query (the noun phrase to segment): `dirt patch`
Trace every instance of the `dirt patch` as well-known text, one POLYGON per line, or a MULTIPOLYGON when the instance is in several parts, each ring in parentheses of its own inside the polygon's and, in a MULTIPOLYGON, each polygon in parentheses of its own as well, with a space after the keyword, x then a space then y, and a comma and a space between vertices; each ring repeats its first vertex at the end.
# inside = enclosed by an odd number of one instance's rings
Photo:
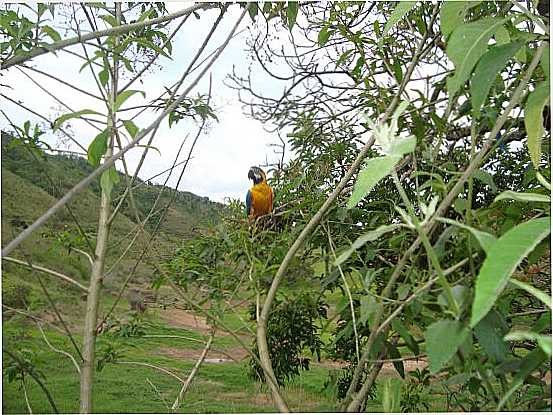
MULTIPOLYGON (((406 375, 411 371, 418 369, 422 371, 422 370, 428 366, 427 360, 423 358, 416 360, 411 360, 403 361, 404 370, 406 375)), ((393 363, 385 363, 382 368, 381 373, 388 376, 395 376, 400 377, 397 371, 393 365, 393 363)))
MULTIPOLYGON (((429 364, 425 358, 421 358, 417 360, 408 360, 403 362, 404 367, 406 375, 409 371, 413 371, 417 368, 422 371, 429 364)), ((334 369, 340 369, 346 367, 347 363, 341 361, 323 360, 320 362, 313 362, 313 365, 325 368, 334 369)), ((382 368, 381 373, 387 376, 399 376, 395 368, 391 362, 389 363, 385 363, 382 368)))
MULTIPOLYGON (((163 312, 161 313, 161 317, 169 324, 175 327, 182 328, 188 328, 203 334, 210 334, 211 328, 207 325, 205 317, 195 315, 189 311, 175 308, 168 308, 163 312)), ((217 334, 226 334, 218 331, 217 334)))
MULTIPOLYGON (((242 347, 237 347, 235 348, 230 348, 223 351, 215 350, 210 350, 206 357, 206 363, 225 363, 231 361, 240 361, 248 356, 248 354, 242 347)), ((189 349, 167 348, 162 348, 157 351, 157 353, 177 359, 190 360, 198 360, 202 353, 202 349, 189 349)))

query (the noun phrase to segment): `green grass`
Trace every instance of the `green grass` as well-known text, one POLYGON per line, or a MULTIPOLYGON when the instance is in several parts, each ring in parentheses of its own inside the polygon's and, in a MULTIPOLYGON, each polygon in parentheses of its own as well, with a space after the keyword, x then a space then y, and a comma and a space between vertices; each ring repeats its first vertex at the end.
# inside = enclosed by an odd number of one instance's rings
MULTIPOLYGON (((133 364, 107 364, 101 372, 97 373, 94 388, 94 412, 115 413, 145 413, 168 412, 165 402, 172 404, 181 385, 173 378, 153 369, 133 364), (149 384, 148 380, 154 384, 157 391, 149 384)), ((276 412, 267 389, 247 376, 245 362, 226 362, 220 364, 204 363, 185 399, 181 412, 195 413, 248 412, 276 412)), ((28 325, 17 317, 4 323, 4 346, 9 350, 33 350, 36 366, 45 376, 45 382, 61 412, 78 412, 79 381, 76 370, 68 359, 48 349, 41 339, 38 329, 28 325)), ((158 353, 160 347, 177 347, 191 349, 202 348, 198 343, 183 340, 134 338, 130 339, 106 339, 102 335, 97 342, 100 351, 109 340, 124 351, 119 361, 140 362, 158 365, 171 370, 185 378, 194 364, 194 360, 172 358, 158 353)), ((331 411, 334 407, 332 400, 321 391, 329 369, 315 366, 284 388, 284 393, 294 411, 331 411)), ((23 393, 18 384, 9 382, 3 377, 3 412, 8 413, 21 413, 26 411, 23 393)), ((52 412, 42 390, 30 379, 27 386, 30 404, 34 412, 52 412)), ((69 339, 55 331, 47 330, 48 339, 57 348, 71 350, 69 339)), ((166 329, 162 333, 193 336, 201 338, 198 334, 184 330, 166 329)), ((222 337, 225 341, 216 346, 223 348, 232 346, 229 340, 222 337)))

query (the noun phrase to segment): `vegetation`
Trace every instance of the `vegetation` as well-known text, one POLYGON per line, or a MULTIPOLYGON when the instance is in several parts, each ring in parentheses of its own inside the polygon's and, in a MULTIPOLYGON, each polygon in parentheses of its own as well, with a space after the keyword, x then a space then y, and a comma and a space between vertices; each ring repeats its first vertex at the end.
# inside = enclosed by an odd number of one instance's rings
POLYGON ((541 2, 437 2, 372 2, 196 4, 171 15, 159 4, 80 5, 87 31, 67 20, 76 36, 64 39, 46 23, 46 13, 55 14, 60 7, 37 5, 35 22, 8 7, 2 11, 4 69, 18 68, 44 54, 92 41, 94 57, 83 57, 85 66, 96 80, 104 112, 89 108, 69 109, 47 127, 69 136, 67 121, 97 125, 97 134, 86 150, 87 160, 46 155, 41 127, 12 125, 3 184, 3 256, 10 315, 3 345, 5 387, 18 398, 5 410, 121 411, 136 407, 137 411, 306 411, 298 392, 310 394, 316 402, 309 411, 550 411, 551 329, 550 214, 551 207, 549 17, 541 2), (186 195, 191 207, 164 186, 146 186, 136 178, 159 125, 167 116, 170 127, 185 120, 198 124, 196 139, 217 116, 210 104, 211 90, 195 99, 188 95, 226 47, 246 13, 250 18, 250 72, 229 74, 228 81, 253 117, 279 133, 283 158, 271 171, 276 206, 272 214, 248 222, 241 201, 231 201, 223 208, 186 195), (207 37, 181 78, 158 99, 142 102, 158 116, 140 127, 127 117, 127 100, 144 92, 127 88, 161 56, 172 53, 170 22, 213 8, 221 11, 207 37), (122 296, 143 260, 151 268, 154 311, 128 314, 122 296), (199 75, 190 73, 222 18, 233 8, 241 15, 219 48, 203 62, 199 75), (205 319, 191 332, 169 328, 164 310, 175 305, 205 319), (196 348, 195 363, 159 357, 150 346, 196 348), (136 173, 115 171, 114 163, 140 144, 144 154, 136 173), (209 356, 216 348, 228 353, 241 349, 242 364, 209 365, 209 356), (254 76, 261 71, 285 86, 281 97, 272 96, 254 76), (174 203, 186 226, 173 234, 169 206, 174 203), (105 291, 104 280, 126 260, 129 268, 105 291), (29 172, 30 156, 45 160, 50 167, 29 172), (59 270, 57 284, 47 287, 39 275, 59 270), (255 389, 270 396, 270 405, 255 405, 255 389), (108 29, 100 31, 88 14, 99 12, 108 29), (161 371, 167 378, 151 382, 144 369, 161 371), (55 352, 68 358, 58 370, 50 362, 55 352), (31 283, 17 274, 30 269, 36 277, 31 283), (218 397, 207 405, 200 392, 218 397), (147 402, 134 400, 147 392, 152 396, 147 402), (294 151, 288 162, 284 156, 288 145, 294 151), (17 189, 28 186, 24 202, 17 189), (55 328, 44 334, 44 320, 55 328), (123 73, 132 78, 122 88, 123 73), (53 269, 37 270, 38 263, 53 269), (56 408, 51 396, 64 405, 56 408))

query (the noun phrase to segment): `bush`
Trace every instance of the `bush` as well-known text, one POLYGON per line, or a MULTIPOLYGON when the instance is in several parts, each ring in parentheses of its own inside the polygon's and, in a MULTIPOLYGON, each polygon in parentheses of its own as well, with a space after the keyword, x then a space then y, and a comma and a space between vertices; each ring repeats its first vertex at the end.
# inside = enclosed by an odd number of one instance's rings
POLYGON ((29 298, 31 293, 31 287, 25 284, 11 279, 5 273, 2 277, 2 304, 14 308, 26 308, 29 302, 29 298))

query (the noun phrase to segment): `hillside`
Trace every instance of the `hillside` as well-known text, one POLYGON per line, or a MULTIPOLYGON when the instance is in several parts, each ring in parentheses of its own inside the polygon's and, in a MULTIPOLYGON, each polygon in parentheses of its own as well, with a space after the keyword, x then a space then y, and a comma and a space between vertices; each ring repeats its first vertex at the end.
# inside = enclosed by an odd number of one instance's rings
MULTIPOLYGON (((16 144, 10 136, 2 132, 2 244, 6 243, 45 212, 56 200, 93 170, 87 160, 77 156, 51 155, 39 150, 32 152, 27 148, 16 144)), ((120 262, 116 263, 118 256, 136 233, 137 220, 127 198, 121 210, 112 223, 108 250, 107 269, 116 264, 106 281, 107 288, 117 285, 134 266, 137 258, 150 239, 150 233, 159 219, 160 211, 169 201, 174 193, 174 189, 144 182, 138 178, 132 192, 141 221, 148 215, 161 189, 163 193, 153 216, 146 224, 144 238, 139 238, 126 257, 120 262)), ((188 192, 177 191, 173 202, 169 208, 153 245, 155 249, 148 249, 146 259, 136 270, 137 281, 149 282, 155 269, 149 265, 159 255, 165 257, 173 252, 175 243, 193 236, 195 228, 211 226, 217 221, 222 205, 188 192)), ((73 251, 69 254, 68 245, 89 251, 86 243, 79 235, 78 228, 71 214, 66 208, 59 212, 10 256, 20 258, 28 254, 39 264, 85 279, 88 275, 86 261, 73 251)), ((93 242, 97 226, 100 191, 99 179, 69 202, 69 208, 81 227, 93 242)), ((113 191, 112 204, 116 206, 120 195, 124 192, 125 176, 119 172, 121 180, 113 191)), ((8 264, 4 264, 8 272, 24 279, 28 277, 26 269, 8 264)))

